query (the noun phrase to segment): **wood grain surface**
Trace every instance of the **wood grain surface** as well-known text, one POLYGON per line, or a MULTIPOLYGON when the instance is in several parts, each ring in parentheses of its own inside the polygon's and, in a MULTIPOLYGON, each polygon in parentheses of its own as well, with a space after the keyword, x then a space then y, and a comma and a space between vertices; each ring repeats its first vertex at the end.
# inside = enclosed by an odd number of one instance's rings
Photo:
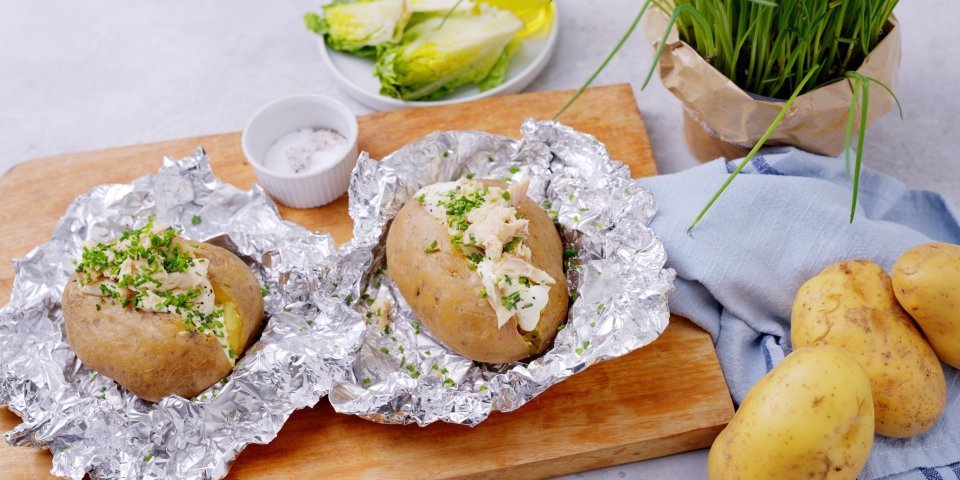
MULTIPOLYGON (((494 415, 475 429, 438 423, 424 428, 381 425, 334 413, 325 399, 317 407, 296 412, 271 444, 250 446, 238 457, 229 478, 539 478, 586 470, 707 447, 731 418, 733 407, 709 336, 686 320, 675 317, 665 333, 651 345, 629 355, 593 367, 552 388, 515 412, 494 415)), ((208 151, 215 175, 242 188, 249 188, 255 178, 240 149, 239 132, 57 156, 25 162, 0 177, 0 223, 5 226, 0 249, 0 298, 8 299, 13 280, 12 260, 48 239, 56 223, 74 198, 100 183, 121 183, 157 171, 163 156, 183 157, 201 145, 208 151)), ((476 129, 517 137, 524 118, 549 118, 569 97, 570 91, 505 96, 460 105, 379 113, 360 117, 359 148, 378 158, 434 130, 476 129)), ((656 175, 656 168, 641 116, 629 85, 590 88, 560 120, 605 142, 613 157, 629 165, 634 177, 656 175)), ((344 196, 327 206, 303 210, 281 207, 282 216, 312 229, 331 233, 339 244, 350 238, 352 226, 344 196)), ((45 452, 0 444, 0 477, 41 478, 49 475, 50 455, 45 452)), ((15 414, 0 410, 0 429, 9 430, 19 422, 15 414)))

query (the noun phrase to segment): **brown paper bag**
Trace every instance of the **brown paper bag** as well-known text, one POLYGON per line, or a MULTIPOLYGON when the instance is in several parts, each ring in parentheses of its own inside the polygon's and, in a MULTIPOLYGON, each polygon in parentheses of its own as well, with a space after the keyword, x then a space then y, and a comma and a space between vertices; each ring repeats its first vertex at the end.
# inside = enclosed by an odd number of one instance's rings
MULTIPOLYGON (((769 127, 785 101, 754 98, 703 59, 692 47, 680 40, 676 28, 672 28, 658 65, 661 81, 685 106, 685 138, 692 154, 702 161, 724 156, 734 158, 745 155, 769 127)), ((797 97, 790 110, 765 145, 792 145, 814 153, 836 156, 843 152, 845 128, 850 104, 853 98, 854 80, 845 79, 808 92, 797 97)), ((886 35, 866 58, 857 71, 880 81, 895 91, 901 55, 901 37, 896 17, 891 17, 886 35)), ((893 108, 894 100, 881 86, 875 85, 869 92, 868 126, 893 108)), ((646 16, 644 32, 656 50, 668 23, 668 17, 659 9, 652 9, 646 16)))

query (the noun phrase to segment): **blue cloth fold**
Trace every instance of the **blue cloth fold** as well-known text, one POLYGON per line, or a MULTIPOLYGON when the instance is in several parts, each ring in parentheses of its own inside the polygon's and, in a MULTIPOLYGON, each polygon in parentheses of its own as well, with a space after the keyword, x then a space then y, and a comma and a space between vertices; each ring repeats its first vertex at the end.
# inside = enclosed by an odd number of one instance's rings
MULTIPOLYGON (((792 301, 801 284, 833 262, 858 258, 874 260, 889 272, 899 256, 911 247, 933 241, 960 243, 960 226, 957 213, 938 193, 908 189, 893 177, 865 168, 862 172, 857 214, 852 224, 848 222, 852 184, 846 177, 843 159, 818 156, 790 148, 767 149, 748 165, 690 235, 686 228, 736 165, 718 160, 681 173, 641 179, 641 183, 654 193, 659 209, 652 226, 662 239, 669 257, 667 265, 677 270, 676 292, 670 298, 671 311, 694 321, 712 335, 732 396, 738 405, 750 387, 791 351, 789 330, 792 301)), ((861 479, 960 479, 960 372, 944 364, 949 396, 943 416, 931 430, 912 439, 898 440, 878 436, 861 479)))

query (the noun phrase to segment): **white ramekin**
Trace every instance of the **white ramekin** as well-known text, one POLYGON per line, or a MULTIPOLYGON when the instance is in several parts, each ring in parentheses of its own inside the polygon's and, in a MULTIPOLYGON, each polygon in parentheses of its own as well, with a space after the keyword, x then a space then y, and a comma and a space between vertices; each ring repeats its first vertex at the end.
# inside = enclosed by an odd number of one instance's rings
POLYGON ((241 144, 243 152, 252 167, 261 186, 280 203, 295 208, 311 208, 329 203, 341 196, 348 189, 351 173, 358 156, 357 144, 358 128, 356 118, 348 108, 341 103, 329 97, 313 94, 299 94, 278 99, 261 108, 248 122, 242 132, 241 144), (265 168, 263 161, 269 148, 283 135, 308 126, 334 129, 346 137, 348 147, 343 150, 344 154, 337 162, 324 169, 299 174, 281 173, 265 168))

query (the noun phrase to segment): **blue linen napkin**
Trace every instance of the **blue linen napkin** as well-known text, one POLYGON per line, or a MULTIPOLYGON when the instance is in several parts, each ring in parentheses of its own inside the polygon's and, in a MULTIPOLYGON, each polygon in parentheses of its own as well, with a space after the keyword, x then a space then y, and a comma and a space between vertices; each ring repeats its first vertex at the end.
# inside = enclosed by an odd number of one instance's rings
MULTIPOLYGON (((768 149, 753 159, 691 234, 686 233, 689 224, 737 164, 717 160, 681 173, 641 179, 641 183, 654 192, 659 210, 651 226, 661 237, 668 253, 668 265, 677 271, 676 289, 669 301, 672 311, 695 322, 711 334, 733 398, 738 405, 752 385, 790 352, 790 314, 794 296, 801 285, 831 263, 859 257, 875 261, 889 272, 899 256, 911 247, 933 241, 960 243, 960 226, 957 213, 938 193, 908 189, 898 180, 867 168, 862 171, 857 214, 853 224, 848 223, 852 184, 845 176, 843 160, 810 154, 793 148, 768 149)), ((899 479, 960 479, 960 372, 944 364, 948 388, 947 405, 941 419, 930 431, 912 439, 898 440, 877 436, 869 460, 860 477, 867 480, 887 477, 899 479)))

